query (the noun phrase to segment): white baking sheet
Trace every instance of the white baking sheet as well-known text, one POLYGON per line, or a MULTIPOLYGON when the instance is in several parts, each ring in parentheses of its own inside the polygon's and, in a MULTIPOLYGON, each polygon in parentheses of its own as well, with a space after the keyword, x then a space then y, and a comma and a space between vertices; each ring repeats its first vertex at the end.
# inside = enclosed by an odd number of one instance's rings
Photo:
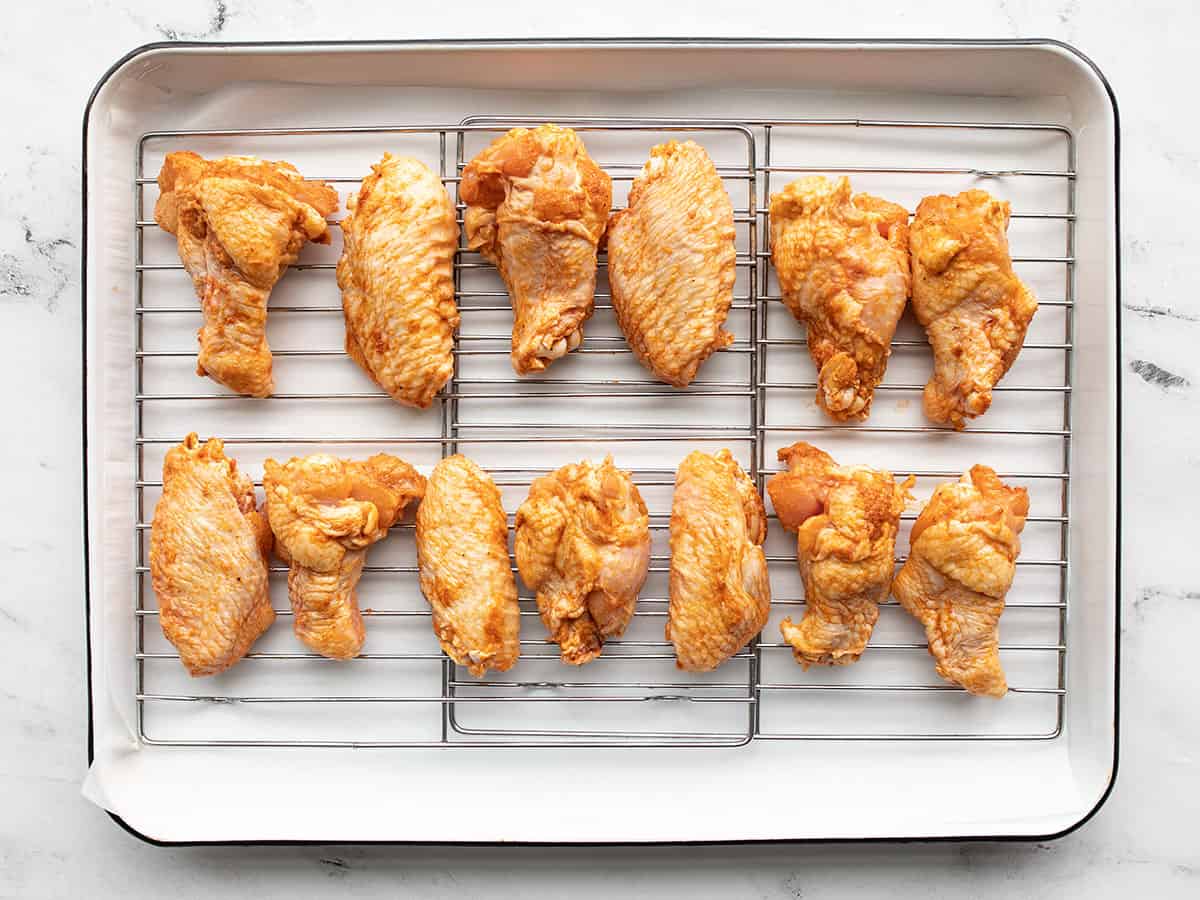
MULTIPOLYGON (((89 240, 90 428, 104 455, 92 463, 93 642, 97 743, 87 794, 149 834, 168 839, 300 838, 482 840, 671 840, 956 833, 1044 833, 1062 827, 1088 805, 1090 775, 1068 752, 1068 741, 937 743, 762 742, 726 750, 284 750, 158 747, 138 743, 133 698, 132 360, 130 167, 91 191, 89 240), (869 824, 845 806, 848 795, 869 804, 869 824), (823 819, 819 832, 799 821, 802 807, 823 819), (824 766, 825 778, 800 772, 824 766)), ((1077 113, 1065 100, 910 94, 674 90, 655 94, 305 87, 264 82, 228 85, 177 105, 154 126, 174 129, 258 126, 451 123, 469 115, 794 117, 842 116, 1071 123, 1077 113)), ((566 398, 528 378, 518 388, 528 399, 460 399, 461 449, 500 474, 509 513, 523 500, 529 472, 608 452, 624 467, 646 471, 643 492, 659 526, 670 509, 669 472, 691 448, 728 446, 750 466, 747 397, 566 398), (620 426, 587 442, 524 443, 522 428, 470 427, 544 421, 573 436, 604 421, 620 426), (638 425, 683 427, 703 436, 639 443, 638 425)), ((146 401, 142 433, 148 437, 275 435, 281 442, 226 447, 257 480, 263 458, 314 451, 287 438, 384 437, 380 444, 321 447, 353 455, 394 451, 427 472, 440 453, 441 410, 414 412, 384 399, 259 401, 225 397, 222 388, 193 374, 194 357, 146 360, 143 393, 213 395, 213 400, 146 401)), ((1008 736, 1054 733, 1058 698, 1049 694, 1014 694, 997 703, 954 693, 810 692, 764 694, 762 732, 858 735, 971 732, 1008 736)), ((145 736, 157 740, 437 741, 442 727, 440 704, 218 704, 155 702, 146 704, 145 736)), ((773 164, 1065 169, 1065 143, 1058 134, 847 129, 774 129, 773 164)), ((211 696, 439 696, 443 664, 430 660, 248 660, 215 679, 190 680, 174 659, 146 661, 146 692, 211 696)), ((767 471, 777 446, 806 438, 844 461, 908 470, 960 470, 981 461, 1002 471, 1049 475, 1062 471, 1062 440, 1054 435, 991 435, 767 431, 767 471)), ((455 716, 462 729, 611 729, 736 735, 746 727, 744 702, 554 703, 459 704, 455 716)), ((389 135, 160 139, 147 144, 145 172, 153 177, 163 154, 175 149, 284 158, 316 178, 362 174, 385 150, 439 162, 437 137, 389 135)), ((1061 549, 1057 523, 1030 523, 1023 537, 1023 559, 1048 563, 1021 567, 1001 628, 1003 645, 1052 646, 1058 643, 1058 601, 1061 549)), ((981 186, 1012 202, 1015 212, 1060 212, 1066 209, 1066 182, 1056 178, 892 174, 855 176, 854 185, 913 207, 922 195, 981 186)), ((871 649, 855 667, 800 671, 786 648, 764 648, 762 681, 837 684, 938 684, 925 651, 871 649)), ((578 671, 529 657, 503 678, 513 680, 746 682, 748 661, 738 660, 701 679, 675 672, 669 659, 639 661, 605 658, 664 650, 629 645, 578 671)), ((275 368, 279 394, 374 389, 345 357, 279 358, 275 368)), ((979 424, 983 429, 1055 430, 1062 427, 1062 393, 1004 392, 979 424)), ((339 313, 276 313, 268 326, 274 349, 341 348, 339 313)), ((426 618, 368 618, 367 654, 438 651, 426 618)), ((666 530, 655 531, 655 564, 629 642, 661 642, 666 592, 666 530)), ((423 610, 413 572, 368 573, 359 591, 363 608, 423 610)), ((575 354, 549 368, 548 379, 645 379, 628 354, 575 354)), ((331 271, 291 271, 272 294, 272 306, 331 306, 340 302, 331 271)), ((1059 220, 1015 219, 1010 231, 1013 255, 1066 256, 1066 226, 1059 220)), ((825 425, 809 390, 770 388, 765 393, 765 423, 770 427, 825 425)), ((735 310, 729 321, 739 344, 705 364, 702 380, 749 384, 749 313, 735 310)), ((144 316, 143 350, 193 350, 197 312, 144 316)), ((1056 686, 1057 652, 1015 650, 1001 655, 1013 687, 1056 686)), ((639 163, 664 133, 584 135, 602 163, 639 163)), ((1005 383, 1029 386, 1062 385, 1064 352, 1031 349, 1022 354, 1005 383)), ((791 537, 775 526, 767 543, 775 599, 801 599, 791 537)), ((769 383, 811 381, 816 376, 804 347, 772 345, 765 351, 769 383)), ((144 306, 196 307, 184 272, 146 272, 144 306)), ((919 391, 880 392, 869 425, 922 425, 919 391)), ((508 313, 465 312, 462 347, 504 351, 506 344, 472 339, 509 332, 508 313)), ((897 348, 885 384, 923 384, 931 367, 927 349, 897 348)), ((1064 265, 1028 262, 1017 270, 1043 300, 1066 297, 1064 265)), ((871 643, 919 643, 921 629, 897 607, 887 607, 871 643)), ((413 567, 412 531, 402 527, 370 553, 369 564, 413 567)), ((694 134, 728 170, 745 165, 745 139, 718 131, 694 134)), ((1045 477, 1018 480, 1030 489, 1033 516, 1058 516, 1062 481, 1045 477)), ((1065 309, 1046 306, 1035 317, 1028 343, 1061 344, 1065 309)), ((507 353, 461 358, 465 379, 508 378, 507 353)), ((620 349, 612 313, 600 310, 586 328, 585 347, 620 349)), ((795 338, 803 334, 776 301, 765 308, 767 338, 795 338)), ((172 238, 146 228, 145 263, 176 263, 172 238)), ((255 650, 302 650, 283 617, 255 650)), ((99 152, 128 159, 141 125, 123 133, 117 125, 99 152)), ((553 655, 537 617, 524 618, 528 657, 553 655)), ((1079 292, 1080 314, 1104 324, 1106 292, 1079 292)), ((306 247, 301 262, 335 262, 341 242, 335 229, 332 247, 306 247)), ((462 283, 467 290, 500 290, 493 272, 470 272, 462 283)), ((165 444, 146 447, 144 478, 157 480, 165 444)), ((146 651, 171 651, 151 618, 145 626, 146 651)), ((779 606, 763 638, 779 644, 778 619, 804 610, 779 606)), ((747 209, 745 181, 729 181, 736 209, 747 209)), ((922 331, 906 314, 898 339, 919 340, 922 331)), ((287 608, 285 577, 274 577, 274 605, 287 608)), ((922 503, 940 478, 922 478, 915 492, 922 503)), ((138 218, 149 219, 156 190, 150 186, 138 218)), ((739 224, 739 254, 749 254, 749 228, 739 224)), ((700 695, 744 697, 728 685, 700 695)), ((157 490, 146 489, 144 517, 151 516, 157 490)), ((1082 457, 1101 477, 1110 461, 1082 457)), ((737 293, 746 294, 748 270, 741 268, 737 293)), ((469 137, 466 158, 486 139, 469 137)), ((463 306, 504 302, 477 296, 463 306)), ((514 389, 463 385, 464 392, 514 389)), ((795 176, 775 174, 772 190, 795 176)), ((145 608, 155 608, 147 577, 145 608)))

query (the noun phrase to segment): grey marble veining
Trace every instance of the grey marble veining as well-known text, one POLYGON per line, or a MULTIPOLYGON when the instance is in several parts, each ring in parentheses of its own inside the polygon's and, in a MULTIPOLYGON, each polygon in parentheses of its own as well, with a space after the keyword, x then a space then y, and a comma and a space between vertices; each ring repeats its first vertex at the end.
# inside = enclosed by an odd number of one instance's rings
POLYGON ((248 0, 44 0, 34 13, 8 16, 0 66, 7 128, 0 149, 0 366, 7 402, 0 463, 6 475, 0 488, 0 641, 0 897, 310 896, 327 891, 366 896, 565 896, 612 896, 774 897, 894 896, 1193 897, 1200 895, 1200 713, 1189 668, 1200 627, 1200 577, 1193 520, 1200 500, 1200 263, 1190 216, 1200 205, 1200 129, 1192 116, 1195 64, 1200 45, 1200 7, 1177 0, 1150 0, 1129 4, 1000 0, 990 3, 936 2, 743 5, 692 0, 684 17, 667 5, 611 0, 602 7, 529 2, 409 7, 366 0, 259 2, 248 0), (1074 835, 1051 844, 620 850, 305 848, 159 850, 139 844, 80 796, 86 737, 82 592, 79 357, 80 124, 84 102, 96 79, 120 54, 147 41, 682 33, 714 35, 1056 37, 1073 42, 1096 60, 1118 91, 1122 116, 1125 471, 1121 775, 1114 796, 1096 818, 1074 835))

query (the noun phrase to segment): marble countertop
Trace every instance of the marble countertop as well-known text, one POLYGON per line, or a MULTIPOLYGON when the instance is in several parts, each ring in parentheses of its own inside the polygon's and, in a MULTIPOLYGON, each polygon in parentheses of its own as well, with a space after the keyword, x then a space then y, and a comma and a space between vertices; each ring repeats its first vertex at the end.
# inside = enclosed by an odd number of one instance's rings
POLYGON ((1135 889, 1163 897, 1200 894, 1200 846, 1194 825, 1200 809, 1200 711, 1181 665, 1200 626, 1200 578, 1192 519, 1200 499, 1200 301, 1191 279, 1200 277, 1200 255, 1189 251, 1193 226, 1182 216, 1200 196, 1200 128, 1183 113, 1194 105, 1194 64, 1200 45, 1200 7, 1171 0, 1114 5, 1066 0, 1001 0, 971 4, 918 0, 881 9, 867 0, 847 0, 824 8, 764 3, 756 7, 692 0, 685 15, 622 0, 591 6, 527 2, 453 5, 453 15, 366 0, 263 2, 255 0, 44 0, 33 13, 8 17, 0 64, 9 127, 0 148, 0 330, 6 346, 0 365, 10 404, 0 464, 10 475, 0 487, 0 556, 5 568, 0 607, 0 844, 0 896, 192 896, 219 892, 269 897, 308 896, 327 886, 358 895, 462 896, 600 896, 649 896, 810 898, 851 893, 924 896, 1123 896, 1135 889), (409 37, 643 35, 680 33, 728 36, 1053 37, 1071 42, 1097 61, 1116 88, 1122 115, 1125 446, 1122 714, 1121 773, 1114 796, 1092 821, 1065 839, 1046 844, 968 844, 608 850, 365 848, 154 849, 127 835, 80 795, 86 740, 79 421, 80 121, 87 94, 108 65, 135 45, 158 40, 264 40, 409 37))

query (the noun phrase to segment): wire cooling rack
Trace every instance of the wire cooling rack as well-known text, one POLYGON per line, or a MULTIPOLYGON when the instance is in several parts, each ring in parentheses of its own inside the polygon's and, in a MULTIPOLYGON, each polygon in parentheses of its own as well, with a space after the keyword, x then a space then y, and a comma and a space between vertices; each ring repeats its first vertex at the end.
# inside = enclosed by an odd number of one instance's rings
MULTIPOLYGON (((172 149, 289 159, 306 175, 350 193, 384 150, 420 157, 439 173, 455 200, 462 168, 496 133, 541 119, 470 117, 458 125, 152 132, 139 142, 135 180, 135 699, 138 737, 146 744, 217 747, 737 746, 756 740, 1047 740, 1060 735, 1067 692, 1075 177, 1074 139, 1068 127, 1053 124, 837 120, 553 119, 578 130, 613 181, 617 209, 652 145, 671 138, 697 140, 712 154, 735 207, 738 277, 728 326, 737 340, 708 361, 684 392, 659 383, 635 363, 613 319, 602 253, 593 318, 581 347, 539 376, 517 379, 508 365, 511 307, 494 269, 461 241, 453 277, 462 323, 455 345, 455 375, 427 412, 400 409, 343 354, 340 298, 332 274, 341 245, 308 248, 271 295, 270 324, 278 393, 267 400, 239 397, 194 374, 199 308, 170 238, 152 220, 158 165, 172 149), (402 524, 369 554, 359 594, 369 635, 364 654, 337 663, 308 652, 291 634, 285 566, 271 566, 272 597, 279 619, 243 661, 223 675, 191 681, 159 629, 148 567, 149 532, 164 452, 191 431, 224 437, 228 452, 261 484, 261 460, 326 450, 351 455, 391 451, 427 470, 440 456, 466 452, 493 473, 511 518, 533 479, 566 463, 609 453, 632 473, 651 510, 652 566, 631 627, 587 667, 565 667, 546 638, 530 593, 521 586, 522 659, 512 670, 475 679, 439 652, 418 586, 411 524, 402 524), (937 678, 920 629, 893 600, 885 605, 868 650, 854 666, 801 670, 778 632, 780 618, 804 614, 793 541, 772 516, 766 548, 773 589, 772 618, 760 637, 712 674, 679 673, 663 633, 667 606, 667 527, 675 465, 692 449, 730 448, 761 488, 778 467, 774 451, 797 440, 811 440, 844 462, 862 462, 918 477, 918 499, 978 461, 993 465, 1006 480, 1028 486, 1032 502, 1018 572, 1001 626, 1001 654, 1012 688, 1003 701, 975 698, 937 678), (782 306, 769 257, 769 194, 805 173, 852 176, 855 187, 914 207, 922 195, 981 186, 1012 202, 1013 263, 1041 301, 1027 344, 987 415, 960 434, 926 424, 919 404, 931 357, 922 330, 905 314, 868 423, 833 424, 814 405, 815 375, 800 328, 782 306)), ((897 549, 902 554, 915 512, 906 513, 897 549)))

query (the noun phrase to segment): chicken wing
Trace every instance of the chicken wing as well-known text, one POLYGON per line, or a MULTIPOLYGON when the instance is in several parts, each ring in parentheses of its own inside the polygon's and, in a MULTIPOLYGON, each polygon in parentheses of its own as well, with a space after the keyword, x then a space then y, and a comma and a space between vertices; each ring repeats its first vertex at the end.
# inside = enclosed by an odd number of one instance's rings
POLYGON ((151 531, 150 569, 160 611, 159 621, 165 636, 177 649, 182 662, 192 676, 216 674, 236 664, 276 618, 268 596, 268 561, 272 538, 266 519, 256 508, 252 482, 223 451, 223 442, 215 437, 202 445, 194 432, 165 454, 162 495, 155 509, 151 531))
POLYGON ((366 638, 356 594, 368 546, 382 539, 403 514, 407 504, 423 496, 426 480, 407 463, 389 454, 378 454, 363 462, 345 460, 321 452, 281 464, 269 458, 264 462, 264 487, 268 517, 277 542, 276 552, 289 566, 288 588, 297 638, 324 657, 347 660, 358 655, 366 638))
POLYGON ((347 353, 397 402, 425 409, 453 372, 453 333, 460 320, 454 301, 453 260, 458 238, 455 209, 439 178, 417 159, 385 155, 348 203, 349 212, 342 221, 345 248, 337 267, 337 280, 343 295, 347 353))
POLYGON ((261 161, 251 157, 227 157, 208 161, 191 152, 169 153, 157 179, 160 191, 154 214, 158 225, 176 236, 179 255, 202 303, 203 325, 199 332, 198 375, 208 375, 237 393, 263 397, 273 392, 272 361, 265 333, 268 295, 307 241, 329 244, 327 218, 339 206, 336 191, 324 182, 305 181, 290 163, 261 161))
POLYGON ((805 442, 778 450, 778 458, 790 468, 773 476, 766 486, 782 526, 798 533, 797 552, 807 608, 798 626, 789 617, 780 624, 783 637, 792 647, 797 661, 806 669, 811 665, 845 665, 857 661, 866 647, 879 614, 878 605, 889 596, 895 561, 895 542, 900 520, 914 478, 897 485, 891 473, 862 466, 839 466, 829 455, 805 442))
POLYGON ((940 485, 912 528, 910 555, 893 582, 893 592, 901 604, 924 625, 938 674, 976 694, 998 697, 1005 695, 1007 686, 998 651, 998 624, 1015 572, 1015 563, 1020 551, 1019 536, 1029 509, 1027 490, 1005 486, 992 469, 977 464, 958 482, 940 485))
POLYGON ((926 330, 934 353, 934 373, 924 390, 924 409, 928 419, 962 429, 966 419, 984 414, 992 402, 992 389, 1014 363, 1038 305, 1035 297, 1014 273, 1006 237, 1011 207, 980 190, 970 190, 954 197, 939 195, 922 199, 913 220, 910 237, 913 271, 913 311, 926 330))
POLYGON ((599 656, 606 638, 621 635, 634 614, 637 596, 647 576, 651 543, 647 508, 630 475, 614 466, 610 456, 598 465, 589 461, 563 467, 532 482, 529 495, 516 513, 515 558, 523 580, 535 592, 541 617, 553 641, 560 645, 562 661, 579 666, 599 656))
POLYGON ((678 668, 690 671, 710 671, 743 648, 765 625, 769 614, 770 592, 766 560, 761 546, 767 531, 764 505, 755 487, 727 449, 713 456, 697 450, 686 457, 677 470, 670 525, 669 609, 665 637, 674 644, 678 668))
POLYGON ((770 207, 772 258, 781 284, 783 300, 796 319, 807 326, 807 345, 818 371, 817 402, 834 420, 845 421, 867 418, 876 386, 882 382, 890 353, 890 344, 910 292, 907 211, 899 206, 863 193, 852 195, 848 178, 831 181, 819 176, 799 179, 772 197, 770 207))
POLYGON ((654 147, 639 177, 632 184, 626 209, 610 217, 608 239, 609 275, 613 304, 619 324, 635 355, 656 377, 676 387, 686 387, 709 355, 733 342, 733 335, 722 329, 732 302, 735 277, 735 235, 732 203, 708 154, 696 142, 671 142, 654 147))
POLYGON ((469 249, 476 250, 497 267, 508 288, 513 307, 512 364, 518 374, 537 372, 582 343, 584 323, 593 313, 598 244, 604 232, 612 200, 611 180, 588 155, 581 138, 572 130, 546 124, 534 129, 515 128, 491 143, 463 169, 459 195, 468 206, 464 218, 469 249))
POLYGON ((501 494, 492 479, 472 461, 459 454, 441 460, 431 473, 424 499, 417 512, 416 537, 421 589, 433 609, 433 629, 445 653, 477 677, 489 670, 506 671, 518 660, 520 616, 517 591, 507 549, 507 519, 501 504, 501 494))

